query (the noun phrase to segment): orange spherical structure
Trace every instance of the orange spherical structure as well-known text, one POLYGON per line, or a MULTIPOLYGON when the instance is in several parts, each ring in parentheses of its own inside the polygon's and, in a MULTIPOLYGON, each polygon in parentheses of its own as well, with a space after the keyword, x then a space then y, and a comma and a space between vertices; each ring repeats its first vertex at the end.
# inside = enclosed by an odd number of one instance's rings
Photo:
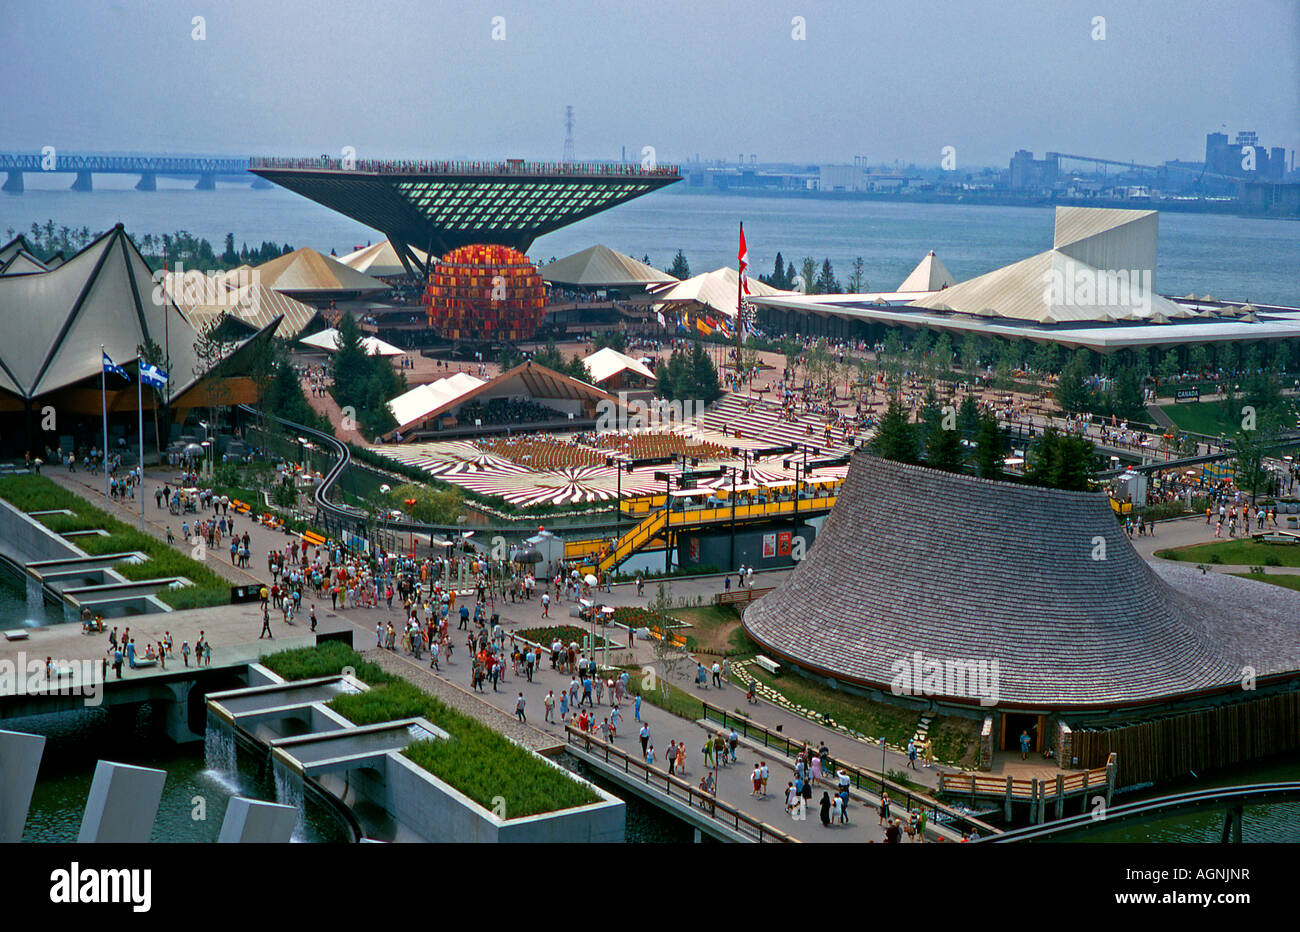
POLYGON ((459 248, 447 254, 437 263, 429 277, 424 299, 430 327, 445 339, 472 342, 507 342, 531 339, 541 324, 546 304, 545 286, 537 269, 521 252, 507 246, 475 244, 459 248))

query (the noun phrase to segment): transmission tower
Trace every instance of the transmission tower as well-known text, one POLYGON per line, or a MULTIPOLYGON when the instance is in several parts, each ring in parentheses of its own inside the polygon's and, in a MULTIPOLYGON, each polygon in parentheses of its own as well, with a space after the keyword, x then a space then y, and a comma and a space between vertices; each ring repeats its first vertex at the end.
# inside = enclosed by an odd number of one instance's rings
POLYGON ((565 107, 565 127, 566 133, 562 161, 568 163, 576 161, 575 146, 573 134, 574 120, 573 112, 574 108, 571 104, 565 107))

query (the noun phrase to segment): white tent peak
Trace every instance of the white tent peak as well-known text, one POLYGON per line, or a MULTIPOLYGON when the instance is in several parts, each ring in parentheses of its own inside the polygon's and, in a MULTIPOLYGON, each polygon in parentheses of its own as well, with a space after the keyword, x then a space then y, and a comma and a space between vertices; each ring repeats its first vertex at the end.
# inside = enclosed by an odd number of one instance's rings
POLYGON ((897 288, 896 292, 933 292, 956 284, 955 280, 948 270, 938 258, 932 249, 912 271, 897 288))
MULTIPOLYGON (((335 328, 328 328, 299 341, 302 344, 332 352, 338 351, 340 332, 335 328)), ((375 337, 365 336, 360 339, 360 344, 363 350, 369 355, 391 356, 404 355, 405 351, 375 337)))

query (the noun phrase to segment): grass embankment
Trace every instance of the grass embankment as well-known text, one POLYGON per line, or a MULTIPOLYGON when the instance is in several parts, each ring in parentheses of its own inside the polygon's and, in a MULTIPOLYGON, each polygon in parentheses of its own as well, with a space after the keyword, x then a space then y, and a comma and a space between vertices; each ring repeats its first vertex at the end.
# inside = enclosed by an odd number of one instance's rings
POLYGON ((1223 401, 1208 401, 1183 404, 1166 404, 1159 407, 1165 412, 1179 429, 1217 437, 1235 432, 1241 425, 1240 404, 1230 412, 1223 401))
POLYGON ((1231 575, 1294 590, 1300 591, 1300 575, 1294 574, 1237 573, 1231 575))
POLYGON ((34 518, 56 533, 98 529, 106 531, 108 536, 90 535, 77 538, 76 545, 89 554, 96 555, 129 551, 140 551, 148 555, 148 559, 138 563, 118 562, 113 567, 124 577, 132 581, 173 576, 184 576, 192 582, 193 586, 157 592, 157 598, 178 610, 230 604, 230 583, 204 565, 163 542, 121 522, 45 477, 33 475, 0 477, 0 496, 24 512, 66 509, 74 514, 39 515, 34 518))
MULTIPOLYGON (((891 746, 904 747, 914 734, 920 716, 918 712, 885 703, 879 703, 843 692, 793 674, 774 677, 752 664, 748 669, 755 679, 779 691, 793 702, 830 718, 837 724, 876 739, 883 737, 891 746)), ((931 721, 929 734, 935 759, 946 764, 964 767, 973 766, 977 756, 979 725, 978 721, 952 716, 937 716, 931 721)))
MULTIPOLYGON (((641 695, 643 700, 672 714, 690 721, 697 721, 704 715, 700 697, 671 683, 661 676, 656 677, 655 688, 647 689, 644 682, 645 676, 642 668, 626 667, 629 677, 629 689, 635 695, 641 695)), ((688 663, 684 660, 683 667, 688 663)))
POLYGON ((403 679, 381 669, 344 645, 329 642, 316 647, 285 651, 263 658, 262 663, 289 681, 336 674, 350 666, 358 678, 372 687, 368 693, 339 695, 327 705, 359 726, 421 716, 448 732, 450 740, 419 741, 407 746, 403 755, 491 811, 495 797, 504 797, 506 818, 524 817, 600 802, 600 798, 587 787, 575 781, 494 730, 452 708, 403 679))
POLYGON ((1225 540, 1167 550, 1156 551, 1154 555, 1158 558, 1183 562, 1238 565, 1300 567, 1300 544, 1271 544, 1245 539, 1241 540, 1225 540))

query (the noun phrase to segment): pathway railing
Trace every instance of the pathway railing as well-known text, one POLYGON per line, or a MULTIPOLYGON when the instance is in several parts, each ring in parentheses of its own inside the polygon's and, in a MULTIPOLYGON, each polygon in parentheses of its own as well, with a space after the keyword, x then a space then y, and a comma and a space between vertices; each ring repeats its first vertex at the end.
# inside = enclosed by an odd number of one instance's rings
POLYGON ((566 723, 566 741, 588 754, 641 779, 650 787, 662 791, 666 797, 678 800, 752 841, 759 843, 791 843, 799 840, 786 833, 681 780, 656 769, 642 760, 566 723))
MULTIPOLYGON (((833 770, 846 772, 850 779, 850 785, 859 790, 878 793, 888 790, 893 806, 902 803, 908 808, 929 809, 931 824, 943 824, 959 828, 964 834, 972 832, 977 836, 1000 834, 1002 830, 974 817, 947 806, 929 796, 917 792, 880 774, 858 768, 851 764, 833 759, 833 770)), ((744 716, 737 715, 702 701, 704 720, 717 722, 725 728, 732 727, 742 736, 763 742, 764 746, 788 758, 794 758, 808 746, 805 742, 792 740, 783 734, 774 732, 744 716)), ((834 774, 824 774, 824 779, 834 781, 834 774)))

